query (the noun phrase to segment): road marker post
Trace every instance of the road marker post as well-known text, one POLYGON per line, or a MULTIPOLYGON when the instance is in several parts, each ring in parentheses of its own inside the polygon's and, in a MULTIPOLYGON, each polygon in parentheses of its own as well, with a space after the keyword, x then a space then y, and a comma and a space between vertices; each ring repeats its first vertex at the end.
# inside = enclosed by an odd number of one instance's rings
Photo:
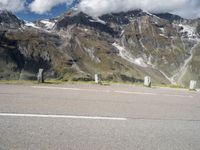
POLYGON ((145 77, 144 78, 144 86, 149 87, 151 87, 151 77, 147 76, 145 77))
POLYGON ((101 75, 99 74, 95 74, 94 77, 96 85, 97 84, 101 84, 101 75))
POLYGON ((37 75, 37 79, 38 83, 44 83, 44 69, 41 69, 40 67, 38 74, 37 75))
POLYGON ((191 80, 190 83, 189 90, 194 91, 196 90, 197 81, 191 80))
POLYGON ((100 75, 99 74, 95 74, 95 82, 96 84, 100 84, 101 82, 100 75))

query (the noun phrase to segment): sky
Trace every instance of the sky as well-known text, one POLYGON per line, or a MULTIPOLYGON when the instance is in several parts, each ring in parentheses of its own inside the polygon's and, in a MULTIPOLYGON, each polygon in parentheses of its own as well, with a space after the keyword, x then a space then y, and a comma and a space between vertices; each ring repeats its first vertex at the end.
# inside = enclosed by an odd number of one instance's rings
POLYGON ((137 9, 142 9, 149 12, 154 13, 163 13, 167 12, 179 15, 185 18, 196 18, 200 17, 200 0, 0 0, 0 10, 4 10, 6 9, 13 12, 20 18, 29 21, 40 19, 45 19, 54 17, 58 16, 64 12, 65 12, 70 8, 77 4, 77 8, 91 16, 96 17, 108 13, 113 13, 132 10, 137 9))

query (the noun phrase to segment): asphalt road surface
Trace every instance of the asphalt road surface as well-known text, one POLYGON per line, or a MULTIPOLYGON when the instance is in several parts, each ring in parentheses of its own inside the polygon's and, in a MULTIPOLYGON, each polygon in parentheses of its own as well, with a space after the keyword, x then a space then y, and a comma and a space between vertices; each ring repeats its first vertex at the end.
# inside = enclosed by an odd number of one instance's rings
POLYGON ((114 85, 110 86, 88 85, 75 84, 57 85, 12 85, 0 84, 0 150, 200 150, 200 92, 191 92, 184 90, 161 88, 151 88, 137 87, 129 85, 114 85))

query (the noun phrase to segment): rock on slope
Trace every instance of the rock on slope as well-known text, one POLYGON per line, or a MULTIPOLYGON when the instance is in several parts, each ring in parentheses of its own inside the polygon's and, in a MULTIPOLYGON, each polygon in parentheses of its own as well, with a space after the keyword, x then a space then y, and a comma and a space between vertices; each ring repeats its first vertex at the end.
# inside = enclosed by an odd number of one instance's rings
POLYGON ((42 20, 31 23, 25 23, 16 18, 8 19, 14 16, 10 12, 6 17, 7 19, 0 17, 0 39, 1 37, 0 46, 0 78, 2 79, 9 78, 20 79, 35 79, 38 68, 45 68, 47 78, 56 78, 66 80, 92 80, 94 73, 102 73, 103 80, 141 82, 144 76, 148 75, 152 77, 154 82, 164 84, 176 83, 186 85, 190 79, 200 80, 199 55, 199 33, 198 35, 199 20, 187 20, 180 17, 169 14, 152 14, 139 10, 130 11, 125 13, 111 14, 107 14, 97 18, 93 18, 79 11, 70 10, 58 18, 49 20, 42 20), (5 20, 12 20, 10 22, 5 20))

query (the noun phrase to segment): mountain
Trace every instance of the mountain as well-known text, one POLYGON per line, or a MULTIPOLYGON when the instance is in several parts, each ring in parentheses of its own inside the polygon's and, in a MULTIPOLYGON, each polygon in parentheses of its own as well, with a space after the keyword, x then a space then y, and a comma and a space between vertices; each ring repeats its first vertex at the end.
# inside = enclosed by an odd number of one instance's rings
POLYGON ((180 16, 168 13, 162 13, 158 14, 154 14, 160 18, 165 19, 172 22, 175 21, 183 21, 185 20, 181 17, 180 16))
POLYGON ((191 20, 182 18, 172 14, 151 14, 138 9, 133 11, 103 15, 98 18, 94 18, 77 10, 72 9, 59 17, 48 20, 39 20, 31 23, 22 21, 9 12, 0 13, 0 39, 0 79, 35 79, 38 68, 44 68, 46 78, 55 78, 63 80, 93 80, 94 73, 101 73, 103 80, 116 81, 143 82, 144 76, 148 75, 152 77, 153 82, 160 84, 175 84, 188 85, 191 79, 200 81, 200 53, 199 44, 200 22, 198 19, 191 20))
POLYGON ((4 10, 0 10, 0 21, 1 27, 5 26, 6 27, 16 29, 14 28, 18 28, 22 23, 23 25, 23 21, 22 21, 15 16, 15 15, 8 11, 4 10))

